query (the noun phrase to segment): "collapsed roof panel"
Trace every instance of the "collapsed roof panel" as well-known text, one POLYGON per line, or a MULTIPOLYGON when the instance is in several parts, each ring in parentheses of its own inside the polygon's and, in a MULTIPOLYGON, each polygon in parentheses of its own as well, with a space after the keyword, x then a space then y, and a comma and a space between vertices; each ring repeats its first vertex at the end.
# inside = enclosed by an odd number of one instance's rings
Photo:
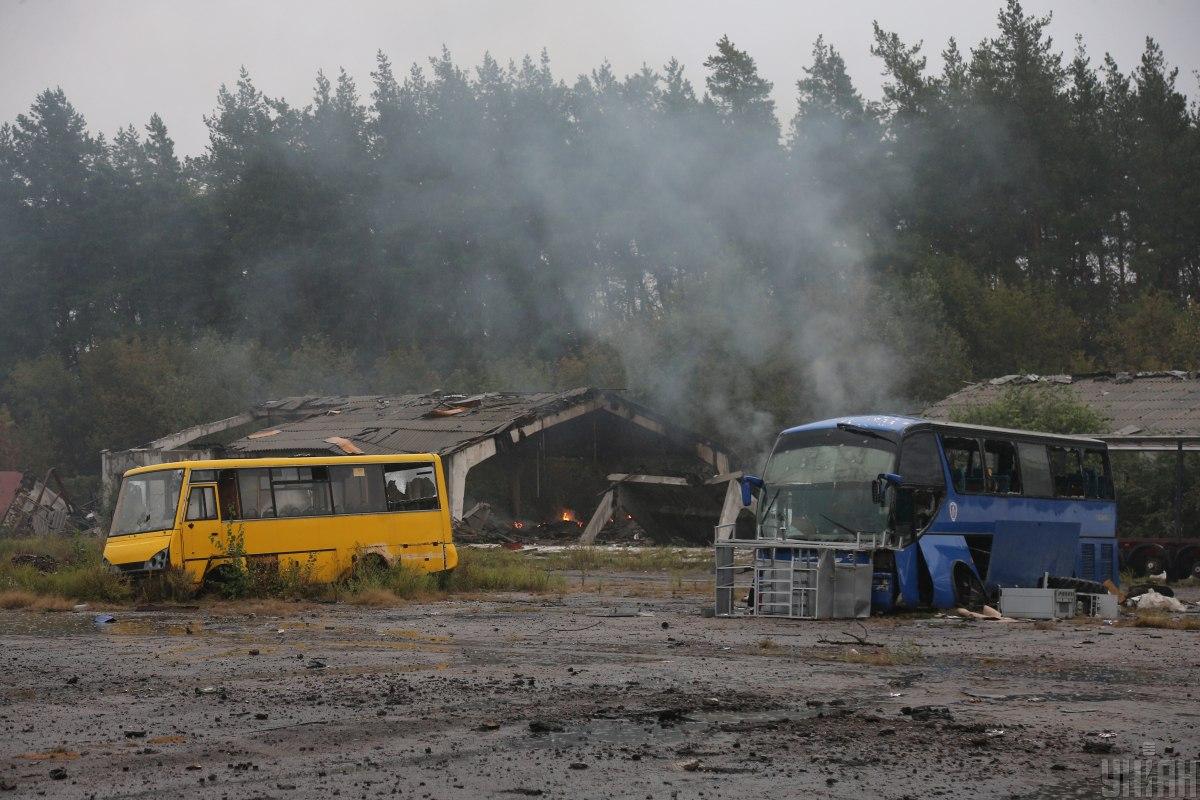
POLYGON ((409 452, 433 452, 446 455, 507 432, 512 443, 544 427, 558 424, 576 414, 602 409, 649 426, 664 434, 700 446, 725 462, 718 466, 723 470, 727 463, 722 449, 704 437, 681 428, 614 392, 584 387, 560 392, 491 393, 468 396, 441 393, 382 396, 330 396, 285 398, 260 404, 253 412, 263 421, 260 429, 221 446, 230 455, 250 455, 258 453, 344 452, 344 447, 328 440, 344 440, 366 453, 409 452))

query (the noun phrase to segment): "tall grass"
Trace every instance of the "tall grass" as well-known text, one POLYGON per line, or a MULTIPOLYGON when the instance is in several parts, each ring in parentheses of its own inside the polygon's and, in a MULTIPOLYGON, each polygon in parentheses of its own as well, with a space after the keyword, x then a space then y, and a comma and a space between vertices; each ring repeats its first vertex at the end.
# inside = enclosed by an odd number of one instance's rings
POLYGON ((542 593, 562 590, 566 583, 562 577, 551 572, 546 564, 516 553, 499 549, 483 550, 463 548, 460 552, 460 565, 445 578, 443 589, 450 593, 489 592, 500 592, 504 591, 542 593))
POLYGON ((0 538, 0 592, 22 592, 40 596, 55 596, 77 601, 122 602, 131 598, 131 587, 123 577, 113 572, 102 564, 103 539, 81 535, 67 536, 51 536, 0 538), (12 556, 27 553, 51 556, 59 562, 58 569, 44 573, 29 565, 13 565, 12 556))
MULTIPOLYGON (((361 566, 348 576, 332 584, 316 583, 312 578, 314 562, 291 562, 278 567, 275 562, 246 557, 237 532, 232 532, 223 551, 228 559, 223 581, 214 584, 214 594, 224 599, 342 600, 365 605, 386 605, 410 599, 434 599, 453 595, 486 592, 520 592, 543 593, 563 590, 565 582, 545 561, 502 550, 463 549, 458 567, 449 573, 431 574, 399 562, 391 566, 372 560, 360 561, 361 566)), ((179 570, 168 570, 134 584, 102 563, 103 540, 81 537, 48 536, 0 539, 0 608, 68 608, 71 602, 186 601, 195 595, 190 577, 179 570), (13 566, 11 556, 20 553, 51 555, 59 564, 54 571, 43 573, 31 565, 13 566)))

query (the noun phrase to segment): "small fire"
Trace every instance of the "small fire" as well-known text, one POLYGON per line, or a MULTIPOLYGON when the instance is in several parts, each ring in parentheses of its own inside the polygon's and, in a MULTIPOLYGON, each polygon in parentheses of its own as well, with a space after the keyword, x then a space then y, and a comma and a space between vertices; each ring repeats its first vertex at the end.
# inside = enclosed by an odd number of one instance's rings
POLYGON ((576 516, 574 511, 570 509, 563 509, 560 516, 560 520, 564 522, 577 522, 576 516))
POLYGON ((522 529, 525 527, 525 523, 521 521, 514 521, 511 526, 515 529, 522 529))

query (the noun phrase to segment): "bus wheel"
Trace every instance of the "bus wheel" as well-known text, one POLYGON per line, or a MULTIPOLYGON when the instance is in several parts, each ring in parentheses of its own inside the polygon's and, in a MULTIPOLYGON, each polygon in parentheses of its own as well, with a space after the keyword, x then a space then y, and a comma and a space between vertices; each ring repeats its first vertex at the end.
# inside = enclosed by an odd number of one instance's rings
POLYGON ((208 594, 214 593, 227 598, 237 597, 244 593, 245 586, 240 585, 245 583, 243 576, 236 568, 228 564, 223 564, 206 571, 201 586, 201 594, 208 594))
POLYGON ((975 611, 979 611, 986 603, 988 599, 986 590, 978 576, 965 563, 957 562, 953 569, 953 578, 956 604, 960 607, 975 611))

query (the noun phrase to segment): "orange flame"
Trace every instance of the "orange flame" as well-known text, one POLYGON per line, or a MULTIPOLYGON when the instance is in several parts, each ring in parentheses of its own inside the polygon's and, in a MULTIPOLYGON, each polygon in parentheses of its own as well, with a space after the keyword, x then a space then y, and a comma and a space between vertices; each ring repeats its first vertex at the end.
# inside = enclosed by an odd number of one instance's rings
POLYGON ((576 516, 574 511, 570 509, 563 509, 560 516, 560 520, 564 522, 576 522, 576 516))
POLYGON ((525 527, 525 523, 520 521, 514 521, 511 526, 515 529, 521 529, 525 527))

